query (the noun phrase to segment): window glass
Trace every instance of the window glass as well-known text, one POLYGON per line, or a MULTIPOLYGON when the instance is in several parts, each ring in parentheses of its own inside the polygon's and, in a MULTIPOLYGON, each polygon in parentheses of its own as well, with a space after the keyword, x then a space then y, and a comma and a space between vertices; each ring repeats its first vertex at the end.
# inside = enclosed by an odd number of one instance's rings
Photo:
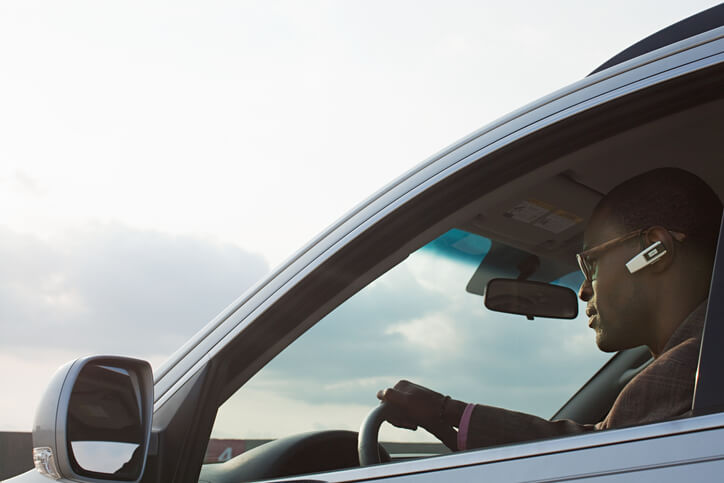
MULTIPOLYGON (((266 440, 303 432, 330 429, 358 430, 366 414, 377 405, 376 392, 405 378, 459 399, 500 406, 549 418, 610 357, 596 349, 593 332, 588 328, 583 303, 579 307, 579 316, 574 320, 535 318, 492 312, 484 307, 483 297, 466 289, 484 258, 488 262, 493 244, 489 239, 459 230, 452 230, 418 250, 335 309, 279 355, 219 408, 206 461, 222 461, 266 440)), ((412 432, 383 424, 380 441, 438 442, 422 429, 412 432)), ((582 278, 578 271, 559 276, 555 282, 577 290, 582 278)), ((514 267, 498 267, 501 276, 515 276, 514 267)))

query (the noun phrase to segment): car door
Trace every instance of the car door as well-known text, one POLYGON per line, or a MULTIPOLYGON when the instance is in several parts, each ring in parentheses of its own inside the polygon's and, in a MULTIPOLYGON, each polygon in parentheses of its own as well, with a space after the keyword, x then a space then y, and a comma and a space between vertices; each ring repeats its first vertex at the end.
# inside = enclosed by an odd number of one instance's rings
MULTIPOLYGON (((227 400, 273 358, 334 309, 431 240, 458 226, 488 228, 480 207, 495 207, 511 196, 524 196, 528 187, 543 189, 562 176, 574 186, 579 172, 604 173, 600 156, 627 148, 645 153, 648 148, 662 155, 673 145, 700 146, 701 169, 711 173, 709 182, 721 193, 724 182, 713 162, 718 154, 716 132, 721 132, 722 39, 720 29, 678 43, 604 71, 514 113, 468 137, 435 156, 364 203, 296 255, 269 278, 233 304, 183 348, 157 373, 154 427, 158 436, 156 453, 151 455, 144 481, 196 481, 220 404, 227 400), (680 131, 681 139, 662 138, 660 149, 648 137, 680 131)), ((721 467, 722 416, 715 412, 675 421, 551 440, 526 443, 358 469, 341 470, 305 477, 325 481, 353 481, 385 478, 448 481, 476 479, 553 481, 588 478, 650 478, 681 474, 707 476, 721 467)), ((724 401, 708 382, 701 382, 700 394, 709 394, 700 412, 708 412, 724 401)), ((699 376, 715 379, 721 365, 708 359, 716 351, 705 351, 699 376)), ((640 170, 625 159, 611 161, 611 170, 623 173, 640 170)), ((641 158, 646 166, 659 166, 661 159, 641 158)), ((707 332, 706 343, 718 344, 722 339, 707 332)))

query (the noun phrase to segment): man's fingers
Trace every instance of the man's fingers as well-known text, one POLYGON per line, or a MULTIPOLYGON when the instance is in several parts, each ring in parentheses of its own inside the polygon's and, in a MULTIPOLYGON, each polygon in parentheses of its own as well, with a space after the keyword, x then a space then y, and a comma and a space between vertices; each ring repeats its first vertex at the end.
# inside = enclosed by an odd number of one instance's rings
POLYGON ((400 380, 394 387, 378 391, 377 398, 389 404, 388 421, 393 425, 414 430, 418 425, 427 428, 435 428, 434 434, 450 448, 455 450, 456 444, 456 434, 451 425, 445 425, 440 418, 440 413, 445 399, 443 395, 429 389, 406 380, 400 380))
POLYGON ((388 408, 387 421, 398 427, 414 430, 417 430, 418 423, 414 420, 406 409, 406 408, 398 406, 388 401, 388 408))
POLYGON ((391 405, 389 408, 390 412, 388 421, 395 426, 412 430, 417 430, 417 424, 410 420, 410 415, 408 409, 408 404, 409 406, 407 395, 393 388, 386 388, 388 389, 378 391, 377 398, 391 405))
POLYGON ((399 381, 395 384, 394 388, 399 390, 407 388, 411 386, 415 386, 415 384, 403 379, 399 381))
POLYGON ((397 427, 414 431, 418 429, 418 425, 412 422, 402 419, 391 418, 387 420, 391 424, 397 427))
POLYGON ((383 401, 390 403, 396 406, 400 406, 404 407, 408 405, 408 400, 407 395, 393 388, 389 388, 378 392, 377 397, 383 401))

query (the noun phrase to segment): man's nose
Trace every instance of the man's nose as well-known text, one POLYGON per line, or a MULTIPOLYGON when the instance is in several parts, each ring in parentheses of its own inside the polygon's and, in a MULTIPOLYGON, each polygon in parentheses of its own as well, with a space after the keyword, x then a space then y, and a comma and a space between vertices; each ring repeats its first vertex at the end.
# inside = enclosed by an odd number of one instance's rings
POLYGON ((584 279, 579 289, 578 295, 581 300, 586 302, 592 298, 593 294, 592 283, 588 280, 584 279))

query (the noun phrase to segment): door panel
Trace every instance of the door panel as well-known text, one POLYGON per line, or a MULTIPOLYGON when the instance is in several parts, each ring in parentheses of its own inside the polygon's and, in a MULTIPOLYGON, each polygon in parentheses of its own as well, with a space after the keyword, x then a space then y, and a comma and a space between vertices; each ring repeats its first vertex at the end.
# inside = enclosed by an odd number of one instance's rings
MULTIPOLYGON (((631 481, 721 481, 721 475, 724 470, 724 429, 717 428, 709 430, 661 437, 561 452, 458 467, 442 468, 426 472, 389 478, 380 478, 372 481, 426 482, 443 481, 514 481, 518 482, 527 481, 543 482, 552 481, 604 481, 608 482, 631 481)), ((442 458, 438 461, 454 465, 453 458, 442 458)), ((677 422, 664 423, 674 429, 677 422)), ((485 454, 489 451, 480 451, 466 454, 485 454)))

